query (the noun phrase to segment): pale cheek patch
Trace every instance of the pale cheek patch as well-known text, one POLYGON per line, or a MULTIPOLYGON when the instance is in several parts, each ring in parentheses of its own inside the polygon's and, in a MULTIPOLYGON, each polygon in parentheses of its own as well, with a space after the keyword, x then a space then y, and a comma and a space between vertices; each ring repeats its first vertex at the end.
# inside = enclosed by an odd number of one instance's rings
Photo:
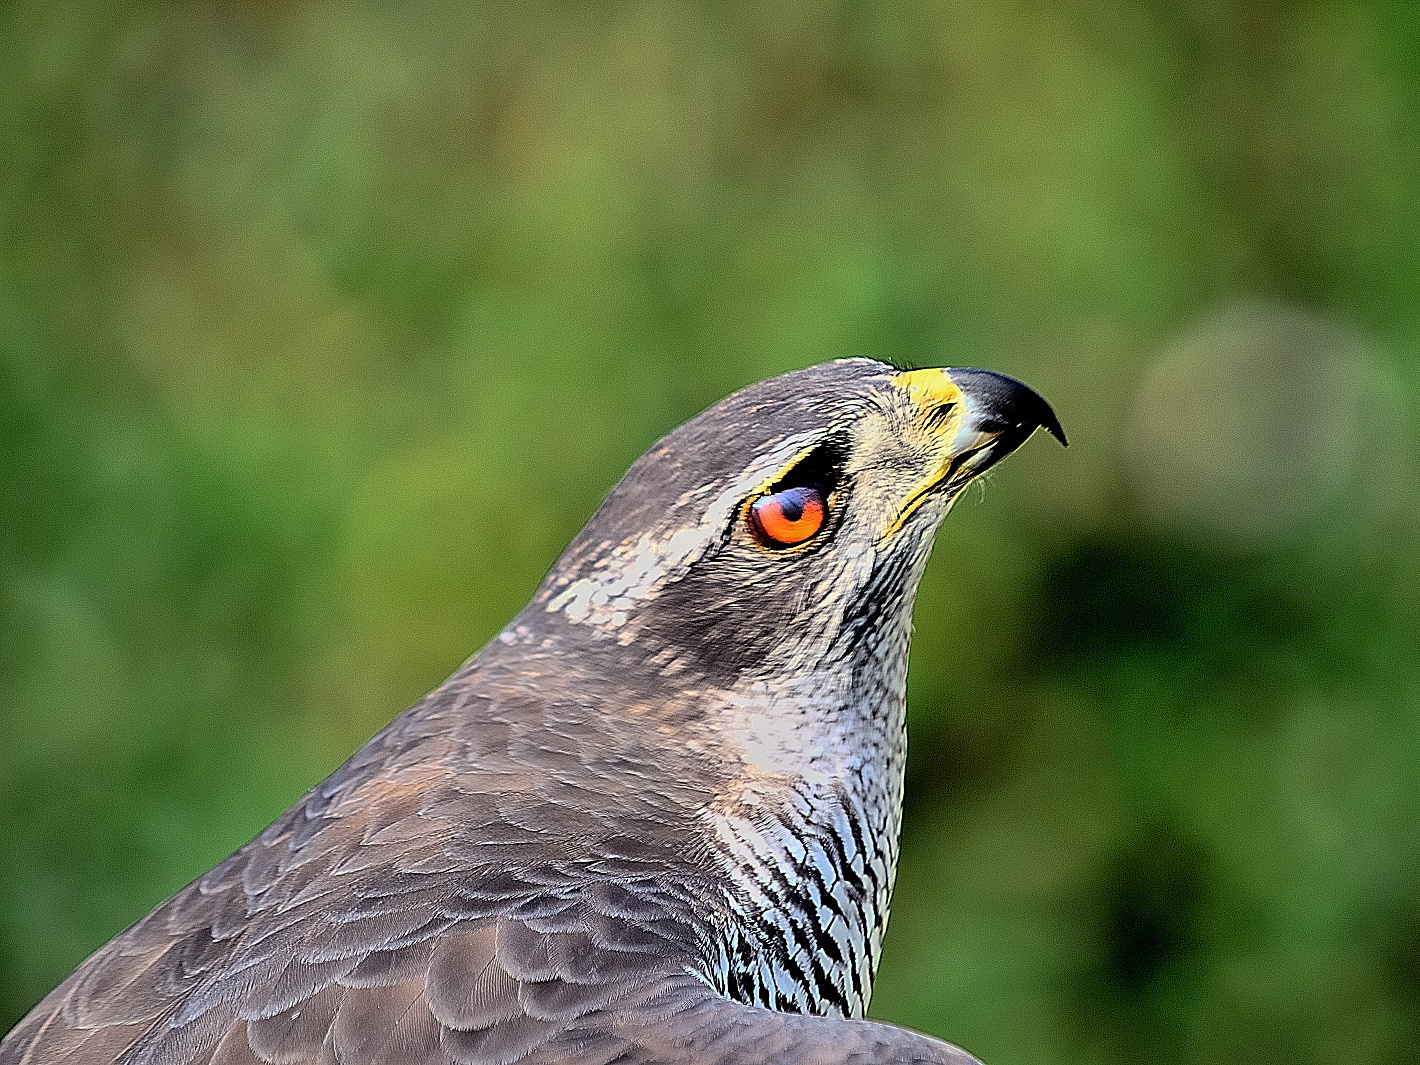
MULTIPOLYGON (((623 627, 637 606, 654 598, 667 584, 679 578, 712 547, 719 542, 745 496, 811 442, 813 434, 797 434, 783 439, 771 452, 756 460, 728 487, 711 501, 694 527, 680 530, 658 540, 644 534, 634 541, 624 542, 592 564, 592 574, 570 581, 548 601, 545 609, 550 613, 562 612, 571 622, 612 630, 623 627)), ((707 484, 689 492, 682 499, 691 499, 712 490, 707 484)))
POLYGON ((611 556, 609 570, 603 579, 581 578, 571 584, 551 600, 546 609, 550 612, 564 611, 569 619, 578 622, 589 620, 596 624, 624 625, 626 611, 639 599, 645 598, 663 577, 667 567, 675 565, 699 546, 697 542, 687 542, 680 533, 661 548, 644 535, 628 549, 624 545, 611 556))

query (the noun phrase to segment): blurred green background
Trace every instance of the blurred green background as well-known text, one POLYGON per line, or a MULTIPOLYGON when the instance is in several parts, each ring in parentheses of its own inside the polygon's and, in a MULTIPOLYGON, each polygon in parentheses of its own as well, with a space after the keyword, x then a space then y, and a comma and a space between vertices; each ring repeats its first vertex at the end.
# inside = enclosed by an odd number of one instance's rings
POLYGON ((1411 3, 1071 0, 802 3, 155 3, 13 0, 0 8, 0 1030, 97 946, 245 840, 498 630, 630 461, 663 432, 739 385, 811 362, 852 355, 997 368, 1030 380, 1056 404, 1074 446, 1036 441, 960 504, 945 527, 918 606, 906 851, 873 1013, 958 1039, 993 1065, 1082 1062, 1399 1062, 1420 1060, 1420 573, 1415 417, 1420 408, 1420 22, 1411 3))

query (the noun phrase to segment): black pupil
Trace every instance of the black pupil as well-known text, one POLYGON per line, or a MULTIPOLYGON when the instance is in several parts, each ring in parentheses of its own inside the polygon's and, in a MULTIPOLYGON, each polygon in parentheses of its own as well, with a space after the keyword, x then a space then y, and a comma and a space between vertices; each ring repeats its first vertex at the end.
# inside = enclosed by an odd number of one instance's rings
POLYGON ((811 489, 797 488, 786 491, 780 494, 778 500, 782 516, 786 520, 790 522, 797 522, 802 518, 805 506, 811 489))

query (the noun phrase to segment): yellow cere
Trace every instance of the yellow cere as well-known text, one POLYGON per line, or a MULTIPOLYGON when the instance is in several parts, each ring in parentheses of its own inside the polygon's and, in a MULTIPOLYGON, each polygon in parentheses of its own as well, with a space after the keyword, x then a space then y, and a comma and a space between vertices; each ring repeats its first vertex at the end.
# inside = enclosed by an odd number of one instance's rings
MULTIPOLYGON (((931 434, 941 440, 951 441, 955 436, 965 407, 965 396, 944 368, 928 368, 898 373, 892 377, 893 384, 907 391, 920 419, 925 420, 949 405, 954 405, 952 415, 944 419, 935 419, 931 423, 931 434)), ((937 468, 916 487, 893 522, 884 531, 881 538, 885 540, 897 532, 949 470, 952 456, 948 448, 937 468)))
POLYGON ((947 370, 942 368, 928 368, 897 373, 892 379, 897 386, 906 389, 914 402, 925 411, 952 403, 961 403, 963 396, 961 391, 951 378, 947 370))

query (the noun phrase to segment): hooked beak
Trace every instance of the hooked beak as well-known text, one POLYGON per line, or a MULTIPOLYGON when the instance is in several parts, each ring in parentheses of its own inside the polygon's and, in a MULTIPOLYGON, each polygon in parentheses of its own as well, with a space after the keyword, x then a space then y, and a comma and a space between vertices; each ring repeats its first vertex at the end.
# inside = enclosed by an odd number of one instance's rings
POLYGON ((907 390, 918 409, 923 426, 946 444, 938 470, 909 499, 893 528, 898 527, 926 496, 940 489, 956 491, 1021 446, 1040 427, 1068 447, 1063 428, 1049 404, 1032 388, 1004 374, 977 368, 937 368, 902 372, 893 381, 907 390))
POLYGON ((1053 409, 1037 392, 1018 380, 993 371, 974 368, 957 368, 941 371, 959 390, 966 408, 950 450, 955 454, 954 468, 970 468, 971 475, 977 475, 1021 446, 1037 428, 1042 428, 1064 446, 1068 446, 1066 436, 1053 409))

